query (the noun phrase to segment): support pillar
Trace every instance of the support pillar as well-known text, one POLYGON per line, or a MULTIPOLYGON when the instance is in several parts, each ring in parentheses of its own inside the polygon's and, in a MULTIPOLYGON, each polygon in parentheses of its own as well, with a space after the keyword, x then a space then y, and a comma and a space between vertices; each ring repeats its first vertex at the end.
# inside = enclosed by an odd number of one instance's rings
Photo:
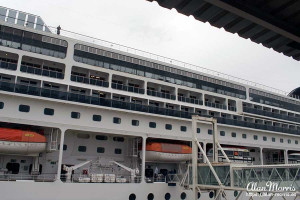
POLYGON ((144 184, 145 180, 145 173, 146 165, 145 167, 146 155, 146 139, 148 138, 144 137, 142 139, 142 167, 141 178, 141 182, 143 182, 144 184))
MULTIPOLYGON (((206 154, 207 150, 207 145, 206 147, 207 143, 203 143, 203 149, 206 154)), ((202 154, 203 158, 203 162, 206 163, 207 162, 204 156, 202 154)))
POLYGON ((60 181, 61 172, 61 168, 63 155, 63 147, 65 134, 66 130, 64 129, 59 129, 61 130, 60 139, 60 145, 59 152, 58 165, 57 174, 56 181, 60 181))
POLYGON ((284 150, 284 158, 285 164, 288 164, 288 150, 284 150))
MULTIPOLYGON (((193 139, 192 146, 192 179, 193 189, 192 187, 194 194, 194 199, 196 200, 198 199, 198 195, 197 188, 196 189, 198 182, 198 168, 197 170, 198 164, 198 146, 197 141, 193 139)), ((194 138, 198 137, 197 136, 197 122, 196 120, 192 120, 192 133, 194 138)))
POLYGON ((260 157, 261 165, 264 165, 263 158, 263 148, 260 148, 260 157))

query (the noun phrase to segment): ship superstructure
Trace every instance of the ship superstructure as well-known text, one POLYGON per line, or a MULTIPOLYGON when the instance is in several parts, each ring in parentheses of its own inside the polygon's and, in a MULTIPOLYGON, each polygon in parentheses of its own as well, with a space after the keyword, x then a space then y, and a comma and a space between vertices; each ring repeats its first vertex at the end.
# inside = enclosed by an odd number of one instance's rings
MULTIPOLYGON (((52 33, 40 17, 1 7, 0 12, 0 120, 0 190, 5 199, 90 199, 188 199, 193 196, 190 191, 179 185, 167 183, 168 177, 186 173, 191 157, 191 116, 196 115, 217 119, 219 141, 232 161, 252 165, 258 165, 299 163, 298 155, 300 151, 300 100, 268 89, 247 84, 234 78, 234 81, 183 67, 178 67, 175 62, 158 60, 151 54, 152 58, 134 54, 132 49, 125 51, 116 50, 113 43, 100 45, 64 36, 52 33), (10 133, 17 135, 20 139, 2 136, 10 133), (35 144, 38 148, 30 154, 30 145, 33 149, 35 144), (32 188, 36 188, 38 192, 33 195, 32 188), (10 192, 19 189, 23 192, 17 193, 10 192), (7 149, 6 144, 13 150, 1 151, 7 149), (51 187, 56 190, 47 191, 51 187), (37 137, 41 140, 31 140, 37 137)), ((206 152, 210 154, 213 141, 211 125, 207 123, 202 123, 197 126, 198 139, 206 152)), ((199 152, 199 160, 204 159, 199 152)))

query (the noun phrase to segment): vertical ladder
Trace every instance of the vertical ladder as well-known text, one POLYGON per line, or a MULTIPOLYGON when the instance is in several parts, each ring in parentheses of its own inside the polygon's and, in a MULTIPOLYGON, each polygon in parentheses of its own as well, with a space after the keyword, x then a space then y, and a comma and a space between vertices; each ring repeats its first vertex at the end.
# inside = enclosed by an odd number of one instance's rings
MULTIPOLYGON (((52 129, 49 136, 50 141, 49 141, 48 145, 48 149, 50 152, 55 151, 59 150, 58 149, 58 134, 59 130, 54 128, 52 128, 52 129)), ((63 148, 63 144, 61 144, 61 148, 63 148)))

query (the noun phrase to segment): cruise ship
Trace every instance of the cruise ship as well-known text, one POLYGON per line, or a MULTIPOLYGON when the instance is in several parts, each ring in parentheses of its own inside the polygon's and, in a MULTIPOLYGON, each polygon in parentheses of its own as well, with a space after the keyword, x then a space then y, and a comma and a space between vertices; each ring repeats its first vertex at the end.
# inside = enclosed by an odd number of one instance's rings
MULTIPOLYGON (((228 160, 241 166, 298 166, 294 179, 299 182, 300 144, 300 111, 299 88, 289 94, 261 85, 135 49, 63 30, 59 27, 54 30, 45 24, 42 17, 0 6, 0 191, 2 200, 151 200, 195 200, 195 191, 190 188, 190 169, 193 157, 193 130, 203 150, 196 152, 198 165, 214 162, 214 137, 217 137, 220 145, 217 162, 224 163, 228 160), (207 121, 198 122, 196 128, 192 128, 192 116, 198 116, 208 119, 216 119, 217 130, 207 121)), ((226 195, 217 195, 217 190, 210 189, 197 191, 196 199, 249 199, 244 192, 233 190, 226 195)), ((199 175, 211 180, 210 173, 203 173, 199 175)))

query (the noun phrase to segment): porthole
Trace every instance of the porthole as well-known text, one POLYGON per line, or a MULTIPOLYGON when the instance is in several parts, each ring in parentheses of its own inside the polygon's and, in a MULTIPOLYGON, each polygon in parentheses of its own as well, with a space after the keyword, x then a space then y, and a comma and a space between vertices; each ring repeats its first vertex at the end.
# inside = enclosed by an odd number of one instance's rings
POLYGON ((44 115, 50 115, 50 116, 54 115, 54 109, 49 108, 45 108, 44 111, 44 115))
POLYGON ((165 200, 170 200, 171 198, 171 197, 170 193, 166 193, 165 196, 165 200))
POLYGON ((184 192, 182 192, 180 196, 182 200, 185 200, 186 198, 186 193, 184 192))
POLYGON ((29 112, 30 110, 30 106, 26 105, 19 105, 19 111, 22 112, 29 112))
POLYGON ((4 102, 0 102, 0 109, 3 109, 4 107, 4 102))
POLYGON ((213 199, 212 198, 214 197, 214 193, 215 192, 211 191, 209 193, 209 198, 213 199))
POLYGON ((239 193, 237 192, 239 191, 234 191, 234 197, 237 197, 239 193))
POLYGON ((202 198, 201 197, 201 193, 199 191, 198 193, 198 199, 202 198))
POLYGON ((154 200, 154 196, 153 193, 149 193, 147 197, 148 200, 154 200))
POLYGON ((129 195, 129 200, 136 200, 136 195, 132 193, 132 194, 129 195))

